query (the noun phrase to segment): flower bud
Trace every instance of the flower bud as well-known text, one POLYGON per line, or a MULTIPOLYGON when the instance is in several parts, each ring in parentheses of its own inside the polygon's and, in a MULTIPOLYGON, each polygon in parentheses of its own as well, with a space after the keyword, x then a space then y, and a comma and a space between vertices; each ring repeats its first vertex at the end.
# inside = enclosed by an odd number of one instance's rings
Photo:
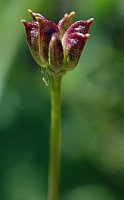
POLYGON ((33 20, 32 22, 28 22, 25 20, 21 20, 25 27, 27 40, 29 48, 34 59, 40 66, 45 68, 48 73, 57 75, 64 73, 69 70, 75 68, 78 63, 80 57, 85 44, 89 36, 88 32, 91 24, 93 22, 93 18, 90 19, 86 21, 78 21, 74 23, 71 25, 75 12, 72 12, 69 14, 66 13, 63 18, 59 21, 58 25, 53 22, 46 19, 45 17, 38 13, 33 13, 30 9, 28 10, 33 20))

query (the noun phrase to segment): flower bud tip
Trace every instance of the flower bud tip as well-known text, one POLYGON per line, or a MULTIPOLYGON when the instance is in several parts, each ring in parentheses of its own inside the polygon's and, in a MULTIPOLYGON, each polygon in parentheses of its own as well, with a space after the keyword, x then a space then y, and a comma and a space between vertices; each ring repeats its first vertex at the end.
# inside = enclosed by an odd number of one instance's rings
POLYGON ((66 13, 65 12, 64 17, 68 17, 68 13, 66 13))
POLYGON ((28 9, 29 14, 33 15, 31 14, 33 13, 31 9, 28 9))
POLYGON ((88 39, 90 35, 88 32, 86 35, 85 33, 85 38, 87 38, 88 39))
POLYGON ((75 16, 76 12, 75 14, 75 11, 72 11, 70 14, 70 16, 75 16))
POLYGON ((30 15, 32 18, 33 19, 35 20, 35 16, 36 14, 30 9, 28 9, 28 11, 30 15))
POLYGON ((94 18, 90 18, 90 19, 86 21, 90 24, 94 21, 94 18))
POLYGON ((23 19, 21 20, 20 21, 25 25, 27 21, 23 19))

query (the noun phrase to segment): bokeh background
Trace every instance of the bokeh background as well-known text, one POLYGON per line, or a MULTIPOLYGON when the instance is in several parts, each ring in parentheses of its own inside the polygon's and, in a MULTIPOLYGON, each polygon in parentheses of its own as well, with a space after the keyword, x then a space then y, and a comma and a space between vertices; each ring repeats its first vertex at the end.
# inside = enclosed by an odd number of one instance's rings
POLYGON ((20 22, 22 18, 30 20, 27 9, 30 8, 37 12, 40 12, 48 18, 57 22, 62 17, 65 12, 76 11, 76 15, 75 20, 92 18, 93 16, 95 20, 90 30, 91 36, 87 43, 77 68, 64 77, 62 91, 62 153, 60 199, 63 200, 124 200, 124 1, 122 0, 56 0, 4 0, 0 0, 0 200, 46 200, 47 192, 48 151, 49 135, 50 106, 49 89, 42 83, 40 69, 31 57, 28 47, 26 43, 24 29, 20 22))

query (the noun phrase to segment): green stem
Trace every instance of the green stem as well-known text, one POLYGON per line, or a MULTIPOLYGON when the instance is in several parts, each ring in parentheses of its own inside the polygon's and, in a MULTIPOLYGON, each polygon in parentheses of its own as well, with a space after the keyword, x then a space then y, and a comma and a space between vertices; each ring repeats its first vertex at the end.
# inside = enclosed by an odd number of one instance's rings
POLYGON ((49 169, 48 186, 48 200, 58 200, 59 190, 59 181, 60 163, 60 138, 61 120, 61 84, 62 76, 51 76, 50 79, 50 83, 51 101, 51 118, 50 137, 50 144, 49 149, 50 147, 49 156, 49 169))

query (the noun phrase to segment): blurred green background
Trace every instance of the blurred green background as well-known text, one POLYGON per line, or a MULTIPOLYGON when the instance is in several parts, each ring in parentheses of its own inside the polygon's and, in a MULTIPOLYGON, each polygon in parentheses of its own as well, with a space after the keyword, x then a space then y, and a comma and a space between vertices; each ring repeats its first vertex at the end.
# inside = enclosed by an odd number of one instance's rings
POLYGON ((87 43, 77 68, 64 77, 62 91, 62 145, 61 188, 60 192, 61 200, 124 200, 124 0, 118 0, 50 0, 52 1, 44 0, 20 0, 0 0, 0 200, 46 200, 47 188, 48 155, 50 108, 49 88, 42 84, 40 69, 31 57, 25 38, 24 27, 20 24, 20 19, 25 19, 30 20, 26 9, 30 8, 41 13, 48 18, 57 22, 62 17, 65 12, 76 11, 76 15, 75 20, 92 18, 93 16, 95 20, 90 30, 91 36, 87 43))

